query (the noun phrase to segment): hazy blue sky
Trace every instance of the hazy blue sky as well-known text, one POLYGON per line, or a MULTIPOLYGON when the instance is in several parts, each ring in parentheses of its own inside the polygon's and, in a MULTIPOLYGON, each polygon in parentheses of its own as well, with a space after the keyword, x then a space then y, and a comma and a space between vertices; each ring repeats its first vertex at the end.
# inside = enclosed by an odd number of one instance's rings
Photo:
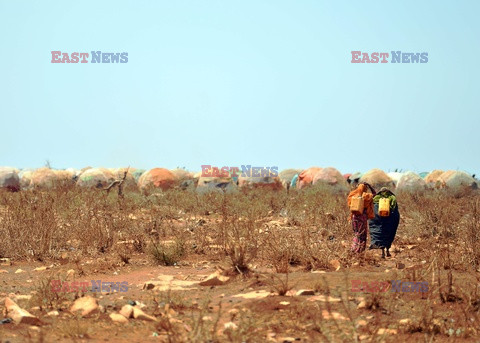
POLYGON ((399 168, 423 171, 434 169, 458 169, 480 174, 479 144, 480 52, 480 1, 281 1, 277 0, 235 1, 24 1, 0 0, 0 165, 20 167, 40 167, 48 159, 55 168, 94 166, 117 167, 129 165, 142 168, 183 166, 199 172, 201 164, 278 166, 280 170, 288 167, 333 166, 343 172, 364 171, 377 166, 387 171, 399 168), (351 64, 351 50, 370 52, 428 52, 428 64, 351 64), (128 52, 128 64, 91 64, 57 64, 51 64, 51 50, 66 52, 128 52))

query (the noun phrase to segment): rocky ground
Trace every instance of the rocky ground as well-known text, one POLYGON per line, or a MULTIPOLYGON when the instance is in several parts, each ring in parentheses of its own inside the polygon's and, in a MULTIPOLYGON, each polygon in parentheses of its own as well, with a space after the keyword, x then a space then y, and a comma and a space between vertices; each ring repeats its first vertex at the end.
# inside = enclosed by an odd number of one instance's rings
MULTIPOLYGON (((430 293, 358 292, 351 292, 351 280, 373 281, 387 281, 411 278, 413 273, 429 268, 424 262, 405 257, 405 253, 416 249, 415 245, 395 247, 393 257, 383 261, 377 258, 378 252, 368 252, 374 263, 361 261, 346 269, 337 261, 331 261, 331 271, 316 270, 308 272, 293 267, 288 274, 278 274, 260 266, 252 266, 252 272, 248 277, 240 275, 234 276, 222 271, 222 264, 214 261, 185 261, 173 267, 152 267, 143 255, 138 255, 122 266, 107 268, 109 264, 105 259, 61 264, 25 263, 2 259, 0 293, 4 316, 0 329, 1 342, 102 341, 126 342, 139 341, 146 342, 219 341, 248 342, 381 341, 405 340, 418 342, 433 336, 436 341, 451 340, 465 333, 449 319, 449 311, 456 311, 455 302, 444 305, 430 293), (51 292, 51 280, 62 280, 70 286, 73 281, 89 283, 88 291, 70 292, 51 292), (128 291, 92 292, 91 279, 107 282, 127 282, 128 291), (436 318, 429 318, 428 309, 437 313, 436 318)), ((468 275, 458 275, 458 279, 470 280, 468 275)))

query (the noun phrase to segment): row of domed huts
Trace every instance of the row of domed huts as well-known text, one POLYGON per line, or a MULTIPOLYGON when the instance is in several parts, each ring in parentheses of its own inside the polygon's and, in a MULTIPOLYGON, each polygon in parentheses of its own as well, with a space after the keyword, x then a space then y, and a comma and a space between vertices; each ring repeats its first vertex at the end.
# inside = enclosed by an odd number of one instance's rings
POLYGON ((458 192, 468 189, 479 189, 480 182, 471 175, 462 171, 447 171, 435 170, 429 173, 399 172, 391 172, 387 173, 379 169, 373 169, 365 173, 341 174, 337 169, 330 167, 313 167, 306 169, 287 169, 280 172, 276 178, 271 176, 265 177, 202 177, 201 173, 194 174, 183 169, 170 170, 163 168, 155 168, 147 171, 133 168, 121 168, 113 169, 88 167, 80 170, 72 169, 58 170, 47 168, 17 170, 16 168, 0 167, 0 189, 7 189, 13 191, 26 190, 36 188, 48 189, 61 185, 75 184, 80 187, 97 188, 106 188, 117 180, 123 180, 123 188, 126 192, 139 190, 145 193, 158 189, 165 190, 176 187, 183 189, 195 189, 199 192, 215 190, 230 191, 247 187, 279 189, 302 189, 309 186, 322 185, 335 191, 344 192, 348 191, 352 185, 362 182, 367 182, 377 189, 385 187, 398 191, 421 192, 430 189, 448 189, 458 192))

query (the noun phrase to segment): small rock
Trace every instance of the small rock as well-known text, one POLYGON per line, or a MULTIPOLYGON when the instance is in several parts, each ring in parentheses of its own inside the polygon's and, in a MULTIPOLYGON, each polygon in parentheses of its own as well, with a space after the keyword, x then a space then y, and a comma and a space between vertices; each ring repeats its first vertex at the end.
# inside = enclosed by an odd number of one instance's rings
POLYGON ((411 324, 411 319, 407 318, 399 320, 399 324, 402 325, 407 325, 411 324))
POLYGON ((405 264, 400 262, 397 262, 396 264, 396 268, 399 269, 403 269, 405 268, 405 264))
POLYGON ((76 300, 70 309, 71 312, 82 311, 81 315, 86 316, 90 314, 99 309, 98 303, 96 299, 90 296, 85 296, 76 300))
POLYGON ((366 326, 368 325, 368 322, 365 320, 361 319, 357 321, 357 327, 366 326))
POLYGON ((31 314, 27 311, 19 307, 14 301, 7 297, 5 299, 6 315, 12 318, 15 323, 20 324, 20 323, 24 324, 33 325, 41 325, 41 321, 36 317, 31 314))
POLYGON ((326 310, 322 310, 322 314, 323 318, 327 320, 331 319, 340 320, 348 320, 348 318, 344 317, 344 316, 337 312, 330 312, 326 310))
POLYGON ((5 266, 11 266, 12 264, 11 259, 9 258, 0 258, 0 265, 5 266))
POLYGON ((336 271, 339 271, 341 267, 341 265, 338 259, 333 259, 335 260, 330 260, 329 263, 336 271))
POLYGON ((367 304, 365 300, 363 300, 357 305, 357 309, 365 309, 367 304))
POLYGON ((316 271, 312 271, 312 273, 325 274, 326 272, 327 271, 317 270, 316 271))
POLYGON ((202 319, 204 321, 213 321, 213 318, 210 316, 203 316, 202 319))
POLYGON ((46 314, 49 316, 59 316, 59 312, 55 310, 53 311, 51 311, 46 314))
POLYGON ((257 291, 254 291, 242 294, 233 295, 232 297, 238 297, 246 299, 257 299, 267 297, 271 295, 271 293, 265 290, 261 290, 257 291))
POLYGON ((336 302, 341 302, 341 298, 339 298, 328 296, 322 295, 318 295, 316 296, 312 296, 307 299, 309 301, 317 301, 333 303, 336 302))
POLYGON ((298 296, 310 296, 315 295, 315 291, 313 290, 302 289, 302 290, 297 291, 296 294, 298 296))
POLYGON ((25 271, 21 269, 17 269, 15 272, 15 274, 24 273, 25 271))
POLYGON ((158 320, 154 317, 147 314, 140 309, 141 308, 134 307, 133 310, 133 317, 136 319, 148 321, 156 321, 158 320))
POLYGON ((396 329, 380 328, 377 333, 379 335, 393 335, 397 334, 398 331, 396 329))
POLYGON ((229 280, 230 279, 228 276, 224 276, 217 272, 210 275, 203 281, 198 284, 201 286, 220 286, 226 284, 229 280))
POLYGON ((282 301, 278 304, 285 306, 289 305, 291 303, 287 301, 282 301))
POLYGON ((120 314, 116 313, 111 313, 109 316, 113 322, 124 323, 128 323, 128 319, 124 316, 120 314))
POLYGON ((5 273, 10 273, 6 270, 0 270, 0 274, 5 273))
POLYGON ((279 342, 286 343, 291 343, 295 342, 296 339, 293 337, 282 337, 284 338, 280 338, 279 342))
POLYGON ((230 330, 234 330, 238 329, 238 327, 235 323, 231 322, 228 322, 224 324, 224 326, 225 330, 230 329, 230 330))
POLYGON ((14 298, 15 301, 29 300, 33 297, 32 296, 31 294, 27 295, 19 295, 12 293, 11 292, 8 296, 11 298, 14 298))
POLYGON ((74 278, 75 274, 75 270, 73 269, 69 269, 71 270, 68 270, 66 274, 68 280, 69 278, 70 280, 74 278))
POLYGON ((46 266, 41 266, 43 267, 38 267, 33 270, 34 271, 44 271, 48 269, 48 267, 46 266))
POLYGON ((129 305, 124 305, 120 311, 118 312, 126 318, 132 318, 133 316, 133 306, 129 305))
POLYGON ((155 288, 156 286, 163 285, 163 282, 159 281, 147 281, 149 282, 145 282, 142 289, 145 290, 151 290, 155 288))

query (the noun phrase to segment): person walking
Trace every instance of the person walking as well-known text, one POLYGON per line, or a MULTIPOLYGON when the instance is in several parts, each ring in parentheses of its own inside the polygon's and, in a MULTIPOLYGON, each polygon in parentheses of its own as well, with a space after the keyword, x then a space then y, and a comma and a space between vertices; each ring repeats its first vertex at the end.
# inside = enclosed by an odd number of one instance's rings
POLYGON ((351 248, 351 251, 355 253, 361 253, 365 251, 368 231, 368 219, 372 219, 375 218, 373 203, 373 199, 376 194, 374 188, 367 183, 360 183, 356 188, 349 193, 347 200, 350 209, 353 197, 363 197, 363 210, 362 213, 352 212, 350 218, 354 234, 353 241, 351 248), (370 190, 370 192, 366 191, 370 190))
POLYGON ((375 218, 370 219, 369 223, 371 243, 369 249, 382 249, 382 258, 385 258, 385 249, 386 251, 386 256, 390 257, 391 255, 389 250, 396 234, 400 219, 400 212, 399 214, 397 199, 394 193, 384 186, 373 198, 375 218), (383 199, 385 206, 390 206, 380 212, 380 201, 383 199))

